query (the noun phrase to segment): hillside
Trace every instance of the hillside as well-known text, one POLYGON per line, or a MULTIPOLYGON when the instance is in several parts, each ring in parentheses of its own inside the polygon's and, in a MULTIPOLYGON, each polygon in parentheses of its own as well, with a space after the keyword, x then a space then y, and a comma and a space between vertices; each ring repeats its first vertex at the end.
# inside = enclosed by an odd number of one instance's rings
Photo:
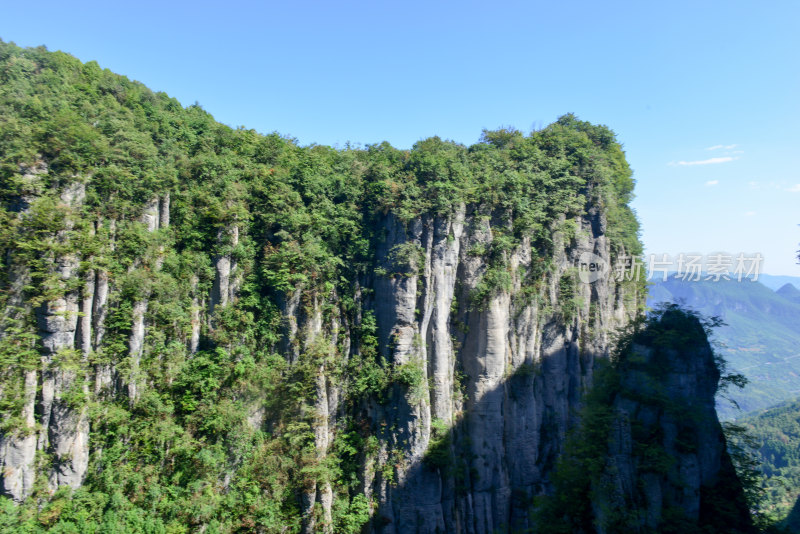
POLYGON ((731 392, 731 397, 741 406, 741 411, 735 410, 726 400, 717 404, 722 418, 733 419, 741 414, 770 407, 800 395, 800 302, 795 298, 800 292, 791 284, 776 292, 758 282, 746 281, 685 281, 670 279, 666 281, 658 280, 649 288, 648 305, 652 306, 662 302, 681 302, 707 316, 719 316, 726 324, 715 330, 715 339, 719 344, 718 351, 727 359, 731 371, 742 372, 750 381, 744 390, 731 392))
MULTIPOLYGON (((795 401, 755 414, 751 414, 738 420, 737 423, 745 427, 755 439, 757 446, 757 455, 764 478, 766 490, 766 507, 779 519, 785 518, 796 506, 796 502, 800 493, 800 432, 800 401, 795 401)), ((800 524, 797 520, 796 510, 789 519, 792 533, 800 531, 800 524)))

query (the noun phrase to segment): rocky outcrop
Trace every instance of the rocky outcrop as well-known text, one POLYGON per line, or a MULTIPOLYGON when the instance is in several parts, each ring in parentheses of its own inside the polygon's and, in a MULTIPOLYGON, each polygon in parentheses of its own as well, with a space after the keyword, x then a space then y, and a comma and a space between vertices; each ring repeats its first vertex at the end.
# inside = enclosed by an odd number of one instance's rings
POLYGON ((218 245, 226 251, 217 255, 214 260, 215 276, 209 303, 209 315, 212 315, 218 306, 224 307, 235 297, 239 282, 236 273, 237 268, 236 261, 231 251, 239 242, 239 226, 231 225, 223 229, 219 229, 217 237, 218 245))
MULTIPOLYGON (((93 259, 70 252, 47 258, 54 282, 64 288, 63 296, 48 300, 34 309, 26 311, 25 284, 31 283, 25 266, 15 265, 9 277, 20 282, 9 286, 14 306, 6 307, 22 318, 27 312, 35 316, 39 338, 40 364, 38 370, 26 370, 21 378, 23 402, 19 420, 23 423, 19 428, 0 436, 0 464, 3 468, 2 493, 20 501, 30 494, 36 476, 34 462, 37 450, 49 454, 53 461, 46 476, 50 492, 62 486, 81 487, 87 471, 90 457, 89 435, 90 427, 87 405, 91 391, 101 399, 113 393, 116 370, 111 362, 103 361, 94 365, 94 373, 88 373, 89 362, 95 353, 102 352, 111 286, 108 271, 102 267, 93 268, 93 259)), ((85 200, 85 187, 81 181, 75 180, 62 187, 57 208, 64 214, 64 227, 51 236, 54 249, 63 248, 78 219, 75 215, 85 200)), ((127 391, 131 400, 138 396, 136 375, 144 347, 146 302, 145 298, 134 303, 129 345, 131 360, 127 391)), ((169 194, 146 204, 141 220, 150 232, 169 225, 169 194)), ((31 170, 23 167, 24 178, 30 181, 47 172, 47 165, 38 165, 31 170)), ((87 230, 91 237, 107 223, 113 249, 114 222, 98 221, 87 230)), ((25 216, 34 196, 20 200, 20 215, 25 216)))
POLYGON ((35 415, 35 407, 37 383, 37 371, 28 369, 24 374, 23 405, 21 418, 25 426, 13 434, 6 434, 0 435, 0 459, 2 459, 2 494, 9 496, 17 502, 21 501, 31 493, 35 479, 34 461, 36 452, 35 415))
POLYGON ((463 208, 450 218, 424 217, 405 226, 389 215, 385 222, 386 241, 379 250, 379 275, 374 282, 374 304, 382 350, 395 367, 420 366, 421 386, 395 387, 390 402, 371 406, 375 430, 386 445, 377 461, 394 463, 393 478, 377 476, 374 491, 381 505, 372 526, 379 532, 491 532, 511 528, 529 528, 528 511, 533 497, 545 489, 546 477, 578 408, 583 390, 590 383, 594 359, 608 356, 607 332, 635 310, 620 310, 622 289, 608 276, 592 284, 579 282, 574 266, 582 253, 592 253, 610 263, 610 251, 599 213, 579 218, 574 240, 556 232, 555 253, 545 259, 529 238, 505 254, 499 267, 486 258, 497 235, 508 231, 511 221, 502 224, 473 206, 463 208), (449 428, 444 463, 434 465, 426 461, 434 433, 449 428), (487 291, 491 277, 507 277, 507 282, 487 291), (537 272, 542 261, 553 267, 537 272))
MULTIPOLYGON (((700 320, 692 314, 673 306, 659 311, 649 320, 644 329, 632 335, 620 356, 612 380, 608 379, 598 386, 612 393, 609 415, 607 450, 599 452, 605 457, 605 467, 592 482, 594 524, 599 534, 623 531, 661 531, 666 524, 704 528, 711 532, 754 532, 742 490, 727 452, 725 439, 715 411, 715 396, 720 378, 720 372, 700 320)), ((585 424, 602 424, 596 420, 585 424)))

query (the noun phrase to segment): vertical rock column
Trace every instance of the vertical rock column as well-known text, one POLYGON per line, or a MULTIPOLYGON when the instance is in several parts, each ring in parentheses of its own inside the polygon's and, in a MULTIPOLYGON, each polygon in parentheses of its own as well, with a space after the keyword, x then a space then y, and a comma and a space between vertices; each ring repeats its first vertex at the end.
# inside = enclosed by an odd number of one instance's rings
MULTIPOLYGON (((105 322, 108 311, 109 279, 109 275, 107 271, 102 268, 95 269, 95 288, 92 309, 91 323, 92 331, 92 342, 94 351, 100 351, 105 333, 105 322)), ((97 396, 102 392, 109 389, 112 383, 112 373, 110 363, 105 362, 96 364, 95 369, 95 376, 94 392, 97 396)), ((112 220, 112 233, 114 226, 112 220)), ((100 224, 98 221, 98 228, 100 224)))
POLYGON ((13 435, 0 435, 0 467, 2 474, 0 481, 0 494, 8 496, 17 502, 21 502, 31 493, 35 478, 34 464, 36 449, 35 416, 34 416, 38 376, 37 370, 25 370, 24 375, 24 401, 21 416, 26 428, 13 435))
POLYGON ((201 328, 201 319, 200 315, 201 307, 201 303, 198 296, 198 287, 199 281, 197 277, 193 275, 191 280, 192 296, 191 321, 191 331, 189 343, 189 353, 195 355, 199 348, 201 328))
POLYGON ((430 325, 425 330, 426 343, 429 347, 432 384, 431 405, 433 416, 450 425, 453 421, 453 388, 454 354, 450 328, 451 305, 453 301, 464 216, 463 208, 455 216, 453 221, 438 219, 434 222, 432 252, 430 256, 430 277, 432 281, 432 290, 428 292, 430 303, 425 307, 431 309, 430 325))
POLYGON ((89 453, 89 421, 86 403, 89 392, 86 374, 89 356, 92 350, 92 332, 91 328, 95 286, 94 270, 86 272, 80 305, 80 313, 77 324, 75 348, 79 351, 80 363, 78 369, 65 369, 57 371, 56 380, 56 392, 51 419, 51 445, 55 460, 50 477, 51 490, 66 485, 76 488, 81 485, 88 467, 89 453), (79 389, 83 397, 79 406, 74 405, 64 399, 64 394, 76 397, 79 389))
MULTIPOLYGON (((226 252, 216 256, 214 261, 215 271, 215 277, 212 289, 209 308, 209 315, 212 316, 217 306, 226 306, 235 296, 238 289, 238 280, 236 274, 236 262, 230 252, 226 252)), ((220 247, 232 248, 239 244, 239 227, 236 225, 230 225, 225 228, 221 228, 218 232, 217 240, 220 247)))
MULTIPOLYGON (((38 448, 52 453, 53 462, 49 477, 49 485, 52 492, 63 484, 76 488, 81 485, 88 466, 88 452, 89 427, 85 404, 86 385, 83 364, 88 351, 84 354, 81 347, 83 335, 78 335, 78 326, 82 305, 93 300, 94 283, 83 288, 83 299, 79 291, 73 291, 40 307, 37 313, 43 348, 42 361, 42 382, 40 407, 42 416, 38 448)), ((74 254, 55 259, 55 270, 65 284, 79 275, 79 260, 74 254)), ((85 193, 83 184, 75 183, 65 187, 60 199, 69 209, 78 206, 82 203, 85 193)), ((65 239, 65 233, 73 228, 73 221, 67 217, 64 229, 55 239, 65 239)))
POLYGON ((379 521, 385 524, 382 531, 391 534, 409 531, 420 532, 433 532, 444 528, 440 505, 442 486, 439 475, 421 463, 430 442, 432 417, 430 404, 435 403, 443 419, 451 419, 453 357, 447 324, 453 292, 455 265, 447 264, 457 256, 458 247, 449 236, 451 221, 426 217, 405 223, 390 215, 385 219, 386 239, 378 248, 380 267, 387 273, 374 278, 374 303, 381 349, 385 358, 397 369, 419 383, 394 383, 389 402, 374 407, 375 413, 372 417, 380 425, 376 430, 382 442, 377 461, 391 467, 394 480, 381 474, 375 493, 382 507, 379 521), (429 345, 437 348, 437 355, 431 355, 429 345), (446 310, 436 310, 437 306, 446 304, 446 310))
MULTIPOLYGON (((336 392, 327 379, 326 364, 327 358, 323 358, 317 368, 315 380, 315 393, 312 425, 316 455, 315 461, 321 464, 325 461, 333 436, 331 425, 332 406, 335 410, 336 392)), ((331 533, 333 525, 332 518, 333 492, 329 479, 311 484, 306 488, 302 497, 303 511, 302 527, 304 534, 311 534, 316 532, 331 533), (322 525, 316 522, 315 506, 318 502, 322 511, 322 525)), ((320 349, 317 343, 323 342, 328 350, 336 350, 336 334, 331 332, 332 340, 321 339, 323 332, 322 305, 319 295, 315 294, 311 299, 310 312, 304 331, 304 351, 316 357, 321 356, 315 353, 320 349)), ((332 329, 337 330, 338 321, 333 318, 332 329)))
MULTIPOLYGON (((27 368, 22 370, 17 379, 22 380, 22 406, 20 416, 22 427, 6 433, 0 433, 0 495, 7 496, 20 503, 31 493, 35 479, 34 463, 37 447, 37 436, 35 415, 39 373, 38 369, 27 368)), ((31 283, 28 267, 16 261, 12 253, 8 250, 5 263, 8 267, 8 288, 6 308, 0 320, 0 337, 7 335, 7 321, 11 322, 18 321, 31 311, 25 297, 25 287, 31 283)), ((47 174, 48 166, 40 161, 31 166, 21 165, 19 169, 23 182, 34 184, 40 181, 40 175, 47 174)), ((23 194, 12 209, 20 215, 28 214, 32 197, 23 194)), ((11 394, 10 390, 4 390, 0 382, 0 396, 11 394)), ((34 350, 33 346, 21 347, 22 349, 34 350)), ((12 373, 16 370, 4 370, 12 373)))
MULTIPOLYGON (((130 370, 130 378, 128 384, 128 394, 131 405, 135 402, 139 394, 139 372, 141 359, 144 351, 144 340, 146 331, 145 320, 148 305, 149 293, 133 304, 132 317, 132 328, 129 340, 130 370)), ((170 203, 169 194, 159 198, 155 198, 146 204, 141 221, 146 224, 149 232, 153 233, 162 228, 167 228, 169 224, 169 207, 170 203)), ((158 255, 154 261, 153 270, 159 270, 163 261, 163 250, 159 250, 158 255)))

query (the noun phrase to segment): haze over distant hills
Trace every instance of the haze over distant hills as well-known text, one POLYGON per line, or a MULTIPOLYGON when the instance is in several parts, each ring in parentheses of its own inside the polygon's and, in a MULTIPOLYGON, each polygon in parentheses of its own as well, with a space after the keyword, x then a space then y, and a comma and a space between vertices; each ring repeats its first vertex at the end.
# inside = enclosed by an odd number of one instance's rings
POLYGON ((759 274, 757 281, 770 289, 775 291, 787 284, 791 284, 800 291, 800 277, 780 275, 759 274))
POLYGON ((655 281, 649 290, 648 307, 663 302, 682 302, 707 316, 719 316, 726 324, 716 330, 716 338, 720 345, 718 350, 728 362, 730 371, 741 372, 750 381, 743 391, 730 391, 730 397, 740 405, 741 412, 723 399, 718 404, 718 411, 722 419, 732 419, 745 412, 763 409, 800 396, 800 277, 760 275, 758 281, 686 281, 673 278, 655 281))

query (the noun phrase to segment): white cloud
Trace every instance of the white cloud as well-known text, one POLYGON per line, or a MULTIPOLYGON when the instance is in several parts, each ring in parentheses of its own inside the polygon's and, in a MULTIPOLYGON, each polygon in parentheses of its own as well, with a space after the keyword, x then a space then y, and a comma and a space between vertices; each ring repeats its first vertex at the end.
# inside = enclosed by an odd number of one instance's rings
POLYGON ((719 144, 721 145, 715 145, 707 148, 705 149, 709 151, 716 150, 731 150, 739 145, 735 144, 727 145, 723 145, 719 144))
POLYGON ((707 186, 714 186, 719 184, 719 180, 711 180, 704 183, 707 186))
POLYGON ((786 189, 787 191, 792 192, 800 192, 800 184, 796 184, 786 189))
POLYGON ((744 216, 755 216, 756 214, 756 212, 754 211, 749 211, 744 213, 744 216))
POLYGON ((700 165, 717 164, 729 162, 739 158, 727 156, 725 157, 719 157, 711 158, 704 160, 689 161, 685 161, 671 162, 670 165, 687 166, 700 165))

